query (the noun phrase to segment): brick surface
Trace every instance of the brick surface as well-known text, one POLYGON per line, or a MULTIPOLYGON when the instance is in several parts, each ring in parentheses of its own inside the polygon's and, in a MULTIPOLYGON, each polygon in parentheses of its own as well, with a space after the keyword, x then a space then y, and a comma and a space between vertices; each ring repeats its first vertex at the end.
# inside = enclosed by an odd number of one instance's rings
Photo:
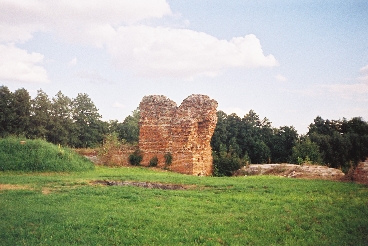
POLYGON ((174 171, 181 173, 195 175, 208 175, 212 174, 212 152, 210 143, 217 121, 217 102, 204 95, 192 95, 185 99, 178 108, 176 103, 164 96, 154 95, 150 96, 145 96, 140 103, 140 122, 139 148, 143 153, 143 160, 141 164, 148 166, 150 160, 157 155, 158 161, 158 167, 165 167, 165 160, 164 155, 170 152, 173 158, 172 163, 168 168, 174 171))

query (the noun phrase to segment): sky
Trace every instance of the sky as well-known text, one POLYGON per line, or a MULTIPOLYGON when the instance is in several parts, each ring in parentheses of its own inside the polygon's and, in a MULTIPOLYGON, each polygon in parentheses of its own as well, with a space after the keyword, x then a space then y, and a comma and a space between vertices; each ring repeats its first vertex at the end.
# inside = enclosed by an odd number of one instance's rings
POLYGON ((368 120, 368 2, 364 0, 321 1, 303 0, 234 0, 230 1, 210 0, 6 0, 0 0, 0 85, 6 86, 12 91, 25 87, 33 99, 41 88, 51 99, 59 91, 71 98, 75 98, 78 93, 87 93, 99 110, 103 120, 123 120, 137 108, 142 98, 147 95, 164 95, 179 104, 191 94, 205 94, 218 102, 218 109, 230 114, 235 113, 241 118, 252 109, 262 118, 268 118, 273 127, 294 126, 300 134, 306 134, 309 126, 317 116, 331 120, 358 117, 368 120))

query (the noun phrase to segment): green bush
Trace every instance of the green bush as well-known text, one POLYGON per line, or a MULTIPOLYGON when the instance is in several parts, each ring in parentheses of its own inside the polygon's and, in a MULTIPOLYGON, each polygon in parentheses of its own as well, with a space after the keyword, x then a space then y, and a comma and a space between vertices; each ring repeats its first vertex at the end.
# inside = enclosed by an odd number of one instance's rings
POLYGON ((101 161, 104 165, 110 166, 117 165, 122 164, 120 163, 116 163, 117 159, 116 161, 115 155, 118 155, 120 150, 121 150, 123 142, 119 141, 117 134, 112 133, 114 134, 108 134, 104 136, 103 144, 98 148, 98 155, 101 161))
POLYGON ((292 155, 290 161, 292 163, 302 164, 306 163, 313 164, 323 164, 322 160, 322 156, 319 150, 319 148, 317 144, 313 142, 307 137, 303 139, 300 140, 292 149, 292 155))
POLYGON ((165 165, 166 167, 171 165, 172 163, 173 157, 171 153, 169 152, 164 155, 165 161, 165 165))
POLYGON ((248 164, 247 160, 243 160, 238 157, 235 155, 230 155, 232 154, 221 152, 223 153, 218 154, 215 152, 212 153, 213 157, 213 165, 214 169, 213 174, 215 176, 232 176, 234 172, 241 168, 241 166, 245 165, 247 162, 248 164))
POLYGON ((158 164, 158 160, 157 156, 155 156, 150 160, 149 165, 151 167, 156 167, 158 164))
POLYGON ((55 145, 39 139, 33 140, 16 138, 14 137, 9 137, 7 138, 0 139, 0 171, 53 171, 57 172, 80 171, 89 170, 94 168, 93 163, 84 157, 79 155, 70 149, 55 145))
POLYGON ((135 151, 129 156, 129 160, 130 164, 135 166, 139 166, 143 158, 143 156, 141 152, 142 151, 137 150, 135 151))

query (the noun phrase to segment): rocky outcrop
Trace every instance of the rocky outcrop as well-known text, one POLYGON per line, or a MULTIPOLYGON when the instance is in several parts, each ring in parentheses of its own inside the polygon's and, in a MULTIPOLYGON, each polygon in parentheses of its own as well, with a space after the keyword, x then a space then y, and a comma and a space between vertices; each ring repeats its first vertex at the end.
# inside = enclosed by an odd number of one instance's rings
POLYGON ((140 119, 139 124, 140 128, 139 141, 139 148, 143 153, 143 159, 141 164, 148 166, 151 159, 157 156, 158 160, 158 167, 167 167, 165 160, 165 155, 170 153, 172 157, 172 162, 169 167, 172 170, 180 173, 196 175, 210 175, 212 172, 212 159, 210 141, 217 123, 217 102, 204 95, 192 95, 185 99, 178 108, 176 103, 164 96, 153 95, 151 96, 145 96, 140 103, 140 119))

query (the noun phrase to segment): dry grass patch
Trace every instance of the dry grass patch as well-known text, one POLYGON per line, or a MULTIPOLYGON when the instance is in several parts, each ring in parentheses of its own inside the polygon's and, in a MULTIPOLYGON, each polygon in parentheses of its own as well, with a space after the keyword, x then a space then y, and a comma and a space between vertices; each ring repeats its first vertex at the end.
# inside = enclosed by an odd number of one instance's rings
POLYGON ((0 191, 3 190, 31 190, 31 188, 27 186, 23 185, 19 185, 7 184, 0 184, 0 191))

